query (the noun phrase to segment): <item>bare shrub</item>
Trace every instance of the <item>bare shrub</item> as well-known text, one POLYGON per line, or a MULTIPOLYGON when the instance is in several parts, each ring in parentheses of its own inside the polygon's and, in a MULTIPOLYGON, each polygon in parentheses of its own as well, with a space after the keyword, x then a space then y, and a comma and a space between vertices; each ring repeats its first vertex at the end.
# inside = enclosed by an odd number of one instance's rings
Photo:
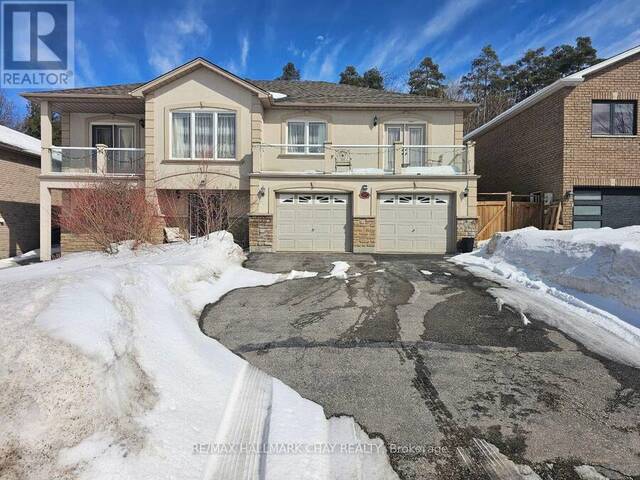
POLYGON ((133 249, 144 243, 152 242, 154 230, 158 228, 158 219, 153 206, 146 198, 143 187, 132 186, 114 179, 106 178, 90 186, 70 190, 68 204, 64 205, 58 220, 62 229, 69 232, 80 235, 85 235, 107 253, 113 253, 117 252, 119 242, 126 241, 133 241, 133 249))

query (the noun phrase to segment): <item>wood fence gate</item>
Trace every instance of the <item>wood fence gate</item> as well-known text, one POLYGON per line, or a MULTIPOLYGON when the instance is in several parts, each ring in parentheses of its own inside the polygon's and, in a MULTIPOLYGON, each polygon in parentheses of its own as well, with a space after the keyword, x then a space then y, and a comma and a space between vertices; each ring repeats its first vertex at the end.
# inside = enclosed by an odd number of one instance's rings
POLYGON ((530 195, 514 195, 510 192, 502 193, 478 194, 479 198, 489 198, 489 200, 478 200, 478 233, 475 240, 481 241, 491 238, 494 233, 522 228, 529 226, 534 226, 538 228, 543 228, 543 205, 541 195, 536 194, 530 195))

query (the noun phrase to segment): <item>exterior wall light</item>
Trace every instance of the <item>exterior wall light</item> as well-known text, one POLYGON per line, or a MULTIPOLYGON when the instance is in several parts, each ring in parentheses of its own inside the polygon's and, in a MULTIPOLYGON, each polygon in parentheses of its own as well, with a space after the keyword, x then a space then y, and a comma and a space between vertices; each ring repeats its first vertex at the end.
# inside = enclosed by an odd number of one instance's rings
POLYGON ((261 186, 257 192, 258 199, 264 197, 265 193, 265 187, 263 186, 261 186))
POLYGON ((377 115, 374 115, 373 120, 373 125, 374 127, 378 125, 378 119, 377 115))
POLYGON ((359 193, 359 198, 364 199, 368 199, 370 196, 368 185, 362 185, 362 186, 359 193))

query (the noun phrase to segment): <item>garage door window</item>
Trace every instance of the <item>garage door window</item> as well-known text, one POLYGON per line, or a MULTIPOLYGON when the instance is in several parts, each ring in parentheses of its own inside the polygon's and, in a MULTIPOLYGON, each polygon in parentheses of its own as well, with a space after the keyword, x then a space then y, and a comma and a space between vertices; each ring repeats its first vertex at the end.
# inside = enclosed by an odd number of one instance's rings
POLYGON ((326 204, 330 203, 330 198, 329 196, 321 195, 316 195, 315 199, 317 204, 326 204))
POLYGON ((448 197, 446 196, 440 195, 436 195, 434 198, 435 204, 447 204, 448 202, 448 197))
POLYGON ((602 190, 575 190, 574 197, 573 218, 574 216, 573 226, 575 229, 582 228, 601 228, 602 224, 602 190))
POLYGON ((311 204, 312 202, 312 196, 310 195, 298 195, 297 199, 299 204, 311 204))
POLYGON ((431 197, 426 195, 418 195, 416 198, 416 203, 418 204, 427 205, 431 203, 431 197))
POLYGON ((336 204, 346 204, 346 196, 334 196, 333 199, 333 203, 336 204))
POLYGON ((294 202, 294 195, 290 194, 281 194, 279 197, 279 202, 282 204, 293 204, 294 202))
POLYGON ((398 198, 398 203, 401 204, 408 205, 413 203, 413 197, 410 195, 400 195, 398 198))

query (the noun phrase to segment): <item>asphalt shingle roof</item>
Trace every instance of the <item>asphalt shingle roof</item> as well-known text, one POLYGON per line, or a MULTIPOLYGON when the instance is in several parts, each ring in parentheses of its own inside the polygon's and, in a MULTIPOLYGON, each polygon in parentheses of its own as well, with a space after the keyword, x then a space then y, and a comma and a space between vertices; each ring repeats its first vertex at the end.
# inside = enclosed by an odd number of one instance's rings
MULTIPOLYGON (((470 105, 463 102, 454 102, 437 98, 403 93, 379 90, 349 85, 320 81, 252 80, 246 80, 250 83, 268 92, 284 94, 285 98, 274 98, 274 104, 294 104, 298 103, 311 104, 359 104, 428 105, 457 104, 461 106, 470 105)), ((115 95, 126 96, 133 90, 145 84, 143 83, 122 84, 81 88, 66 89, 44 92, 50 95, 60 95, 64 96, 89 94, 94 95, 115 95)))

